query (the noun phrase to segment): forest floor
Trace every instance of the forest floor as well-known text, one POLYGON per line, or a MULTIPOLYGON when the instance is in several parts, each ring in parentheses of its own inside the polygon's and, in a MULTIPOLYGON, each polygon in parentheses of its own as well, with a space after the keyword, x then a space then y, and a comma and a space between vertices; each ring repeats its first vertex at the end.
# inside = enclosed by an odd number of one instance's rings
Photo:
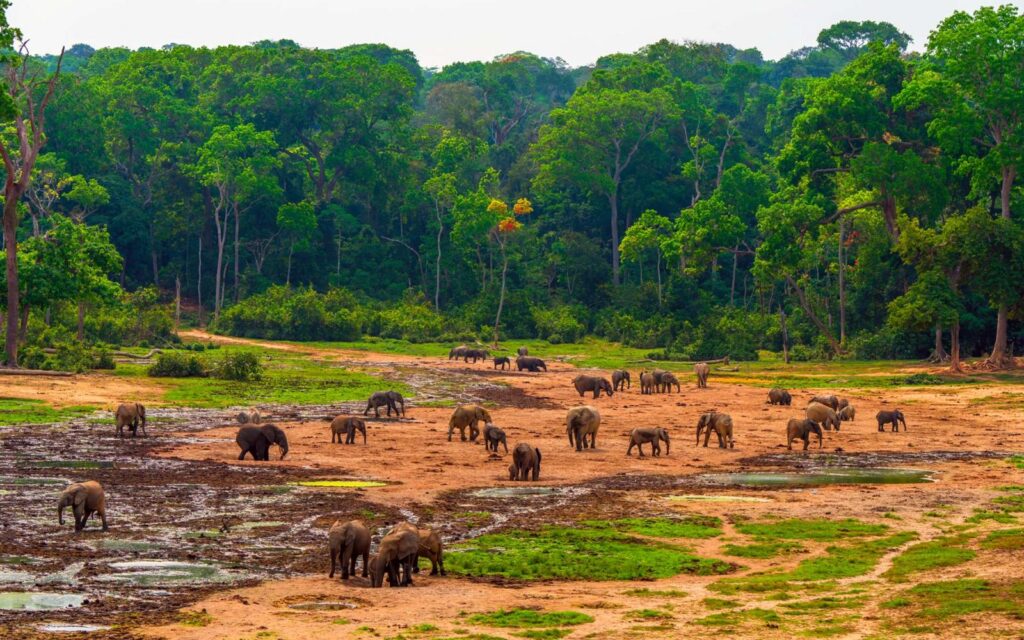
POLYGON ((547 374, 495 371, 490 363, 448 362, 440 345, 403 351, 395 345, 306 345, 226 338, 191 331, 182 337, 259 350, 273 361, 288 361, 324 383, 294 403, 279 382, 249 402, 287 431, 291 448, 285 461, 238 461, 230 405, 203 397, 201 385, 180 396, 184 381, 154 381, 131 371, 47 380, 0 380, 0 397, 40 401, 63 413, 35 427, 0 429, 0 493, 9 502, 0 543, 0 591, 60 594, 81 607, 0 613, 0 637, 48 636, 46 624, 99 626, 88 637, 125 638, 288 640, 329 637, 446 639, 667 638, 715 635, 758 638, 1020 637, 1024 630, 1024 440, 1024 375, 936 377, 936 369, 905 363, 844 363, 824 365, 736 364, 712 368, 709 389, 699 390, 687 373, 680 393, 640 395, 638 386, 610 397, 579 398, 570 381, 590 365, 624 363, 639 377, 636 352, 587 354, 578 346, 530 346, 550 363, 547 374), (335 519, 362 518, 376 534, 403 518, 440 530, 448 547, 446 577, 419 574, 412 588, 371 591, 365 578, 327 579, 326 531, 335 519), (484 403, 513 446, 526 441, 543 452, 538 483, 508 482, 508 455, 489 456, 481 444, 446 439, 453 403, 484 403), (806 452, 785 449, 785 426, 816 392, 836 393, 857 407, 857 419, 806 452), (91 526, 77 537, 53 518, 54 495, 65 482, 93 477, 107 486, 110 532, 91 526), (337 414, 361 413, 367 385, 401 388, 410 394, 407 417, 370 419, 367 445, 330 444, 329 419, 337 414), (149 439, 115 440, 109 414, 87 411, 137 398, 152 405, 149 439), (596 449, 577 452, 565 440, 565 411, 589 403, 603 414, 596 449), (697 417, 710 409, 730 413, 735 425, 735 449, 693 446, 697 417), (657 458, 625 455, 628 432, 636 426, 668 427, 672 452, 657 458), (907 416, 909 431, 879 433, 873 415, 898 406, 907 416), (782 381, 793 391, 793 407, 767 406, 766 389, 782 381))

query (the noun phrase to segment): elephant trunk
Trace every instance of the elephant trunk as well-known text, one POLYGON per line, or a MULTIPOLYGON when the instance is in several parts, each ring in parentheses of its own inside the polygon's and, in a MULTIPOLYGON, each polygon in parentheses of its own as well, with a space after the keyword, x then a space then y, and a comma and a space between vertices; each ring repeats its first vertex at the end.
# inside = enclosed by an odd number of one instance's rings
POLYGON ((59 524, 62 525, 64 524, 63 517, 63 511, 66 505, 62 503, 60 503, 58 507, 58 516, 59 524))
POLYGON ((666 454, 667 456, 670 452, 670 444, 669 437, 667 434, 663 434, 663 439, 665 443, 666 449, 666 454))

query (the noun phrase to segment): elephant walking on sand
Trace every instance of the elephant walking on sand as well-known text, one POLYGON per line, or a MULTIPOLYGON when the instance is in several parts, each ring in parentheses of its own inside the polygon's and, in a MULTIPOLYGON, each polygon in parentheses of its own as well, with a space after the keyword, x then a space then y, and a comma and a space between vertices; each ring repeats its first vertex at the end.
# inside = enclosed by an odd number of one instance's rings
POLYGON ((145 407, 139 403, 123 403, 118 406, 115 412, 116 436, 124 438, 124 426, 128 428, 134 438, 138 430, 141 426, 143 436, 148 436, 145 428, 146 424, 146 414, 145 407))
POLYGON ((709 373, 709 365, 704 362, 695 364, 694 371, 696 375, 698 388, 707 388, 707 380, 709 373))
POLYGON ((790 406, 792 402, 792 395, 786 390, 778 388, 773 388, 768 393, 768 403, 772 405, 779 405, 790 406))
POLYGON ((669 435, 666 429, 658 427, 650 428, 636 428, 631 431, 627 453, 629 457, 633 448, 636 447, 639 453, 639 457, 645 457, 642 448, 642 444, 646 443, 650 443, 652 451, 652 456, 660 456, 660 445, 659 441, 664 441, 666 449, 666 456, 670 451, 669 435))
POLYGON ((834 410, 829 406, 815 402, 812 402, 805 410, 806 417, 818 423, 827 430, 831 430, 834 427, 836 431, 840 431, 840 421, 838 416, 834 410))
POLYGON ((340 563, 342 581, 356 574, 356 560, 361 555, 363 559, 363 577, 368 577, 369 564, 370 532, 361 520, 352 520, 347 522, 335 521, 329 531, 328 537, 331 566, 329 577, 334 577, 336 565, 340 563))
POLYGON ((372 587, 377 588, 382 587, 384 572, 388 574, 389 582, 392 587, 412 585, 412 562, 417 555, 420 543, 418 531, 415 526, 406 521, 395 526, 380 542, 376 562, 371 562, 370 578, 372 587))
POLYGON ((640 376, 641 390, 641 395, 649 395, 655 393, 656 382, 656 378, 653 372, 642 371, 640 376))
POLYGON ((469 441, 475 442, 480 433, 480 429, 477 425, 482 421, 485 425, 491 423, 492 419, 488 411, 478 405, 473 404, 469 405, 461 405, 456 408, 451 417, 449 422, 448 441, 452 441, 452 435, 455 429, 460 430, 460 440, 466 441, 466 428, 469 427, 470 431, 469 441))
POLYGON ((72 507, 75 520, 75 532, 77 533, 83 530, 89 517, 95 513, 100 516, 102 523, 102 530, 107 532, 108 528, 105 512, 105 493, 103 487, 97 481, 87 481, 71 484, 62 491, 58 503, 58 518, 59 524, 64 525, 63 512, 66 507, 72 507))
POLYGON ((879 411, 876 417, 879 432, 884 431, 884 424, 891 424, 891 431, 899 431, 899 423, 902 423, 904 432, 907 430, 905 419, 903 414, 898 408, 890 411, 879 411))
POLYGON ((618 392, 631 387, 631 382, 630 373, 625 370, 615 370, 612 374, 612 385, 614 390, 618 392))
POLYGON ((588 447, 587 436, 590 436, 589 448, 596 449, 596 435, 601 423, 601 417, 599 411, 593 406, 586 405, 570 409, 567 414, 566 421, 566 430, 570 446, 575 445, 577 452, 588 447))
POLYGON ((357 431, 361 433, 364 441, 364 446, 367 441, 367 430, 365 421, 357 417, 350 417, 338 415, 331 423, 332 443, 341 443, 343 434, 345 437, 345 444, 355 444, 355 436, 357 431))
POLYGON ((269 461, 269 447, 274 444, 278 445, 281 451, 280 459, 283 460, 288 452, 288 444, 285 432, 274 424, 267 424, 259 427, 246 426, 239 429, 236 436, 236 442, 241 450, 237 460, 243 460, 246 454, 250 454, 254 460, 269 461))
POLYGON ((583 375, 578 375, 573 379, 572 384, 582 398, 586 392, 592 392, 594 398, 599 398, 603 390, 609 397, 613 395, 613 390, 611 384, 605 379, 599 376, 583 375))
POLYGON ((486 450, 497 453, 499 443, 503 446, 506 454, 508 453, 507 441, 505 432, 494 424, 486 423, 483 432, 483 438, 486 450))
POLYGON ((704 447, 708 446, 709 440, 713 429, 718 438, 720 448, 724 448, 728 445, 729 448, 734 448, 733 431, 733 424, 730 415, 712 411, 701 416, 698 422, 696 430, 697 442, 699 446, 701 433, 705 431, 704 447))
POLYGON ((810 433, 816 433, 819 441, 819 449, 822 448, 823 433, 819 424, 813 420, 807 419, 802 420, 794 418, 789 420, 787 427, 787 448, 792 451, 792 442, 797 439, 803 439, 803 450, 807 451, 810 441, 810 433))

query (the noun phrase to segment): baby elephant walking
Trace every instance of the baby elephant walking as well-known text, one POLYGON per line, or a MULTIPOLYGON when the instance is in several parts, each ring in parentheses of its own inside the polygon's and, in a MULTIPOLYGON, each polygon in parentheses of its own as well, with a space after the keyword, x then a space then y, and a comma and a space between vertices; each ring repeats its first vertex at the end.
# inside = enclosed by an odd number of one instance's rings
POLYGON ((876 417, 879 432, 884 431, 884 424, 891 424, 891 430, 895 432, 899 430, 899 423, 902 423, 904 432, 907 430, 905 419, 903 414, 898 408, 890 411, 879 411, 876 417))
POLYGON ((483 432, 483 436, 485 447, 488 451, 492 451, 497 453, 499 443, 503 445, 505 453, 508 454, 506 435, 503 430, 491 423, 486 423, 483 432))
POLYGON ((501 368, 503 370, 511 368, 511 362, 509 357, 495 357, 493 361, 495 369, 501 368))
POLYGON ((642 444, 650 442, 652 451, 651 455, 656 457, 660 455, 660 441, 664 441, 666 449, 666 456, 670 451, 669 435, 666 429, 658 427, 651 428, 636 428, 631 431, 629 445, 627 451, 627 456, 631 455, 631 452, 635 445, 639 453, 639 457, 645 457, 642 448, 642 444))
POLYGON ((819 441, 819 449, 822 448, 822 443, 823 433, 819 424, 813 420, 807 419, 802 420, 794 418, 789 420, 787 427, 787 448, 792 451, 792 442, 797 439, 802 439, 804 443, 803 450, 807 450, 809 445, 811 433, 817 433, 819 441))
POLYGON ((631 380, 630 373, 625 370, 615 370, 612 374, 612 383, 614 391, 621 391, 627 388, 631 388, 631 380))
POLYGON ((357 431, 361 433, 365 444, 367 441, 367 432, 365 420, 355 417, 348 417, 339 415, 331 422, 332 439, 332 443, 341 443, 343 433, 345 436, 345 444, 355 444, 355 435, 357 431))

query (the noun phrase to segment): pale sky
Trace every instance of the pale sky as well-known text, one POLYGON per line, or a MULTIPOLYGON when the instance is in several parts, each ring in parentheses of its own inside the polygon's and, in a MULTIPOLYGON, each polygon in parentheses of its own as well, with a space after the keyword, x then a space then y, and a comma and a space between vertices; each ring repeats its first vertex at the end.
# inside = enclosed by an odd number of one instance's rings
POLYGON ((95 46, 159 47, 168 43, 212 46, 248 43, 263 39, 292 39, 306 47, 335 48, 356 43, 378 42, 414 51, 423 67, 439 67, 458 60, 488 60, 499 54, 523 49, 545 57, 561 57, 574 66, 589 64, 606 53, 630 52, 661 38, 729 43, 741 48, 758 47, 767 59, 776 59, 801 46, 813 45, 820 30, 842 19, 888 21, 914 37, 913 49, 921 48, 937 22, 957 9, 970 11, 1000 1, 933 0, 485 0, 15 0, 8 14, 10 22, 24 31, 33 53, 55 53, 63 46, 81 42, 95 46))

